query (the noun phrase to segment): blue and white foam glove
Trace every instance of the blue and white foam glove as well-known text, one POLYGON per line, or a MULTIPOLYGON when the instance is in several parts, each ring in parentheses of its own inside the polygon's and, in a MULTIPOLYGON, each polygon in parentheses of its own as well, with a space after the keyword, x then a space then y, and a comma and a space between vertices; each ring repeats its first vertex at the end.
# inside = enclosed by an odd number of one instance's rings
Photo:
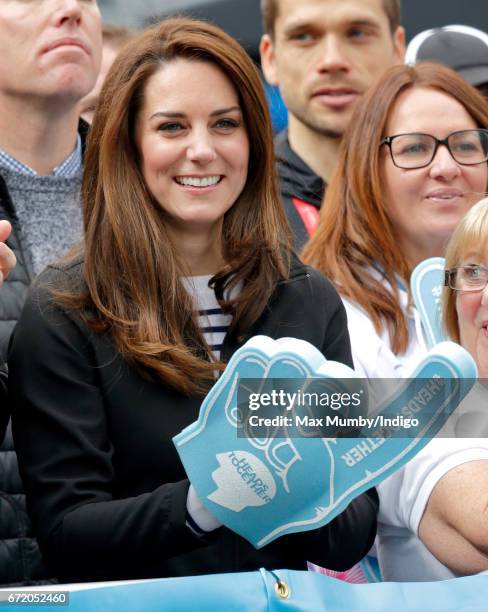
POLYGON ((442 290, 444 283, 444 278, 445 258, 435 257, 423 261, 415 267, 411 275, 410 284, 414 303, 419 314, 428 348, 432 348, 437 344, 447 339, 442 326, 441 315, 441 300, 442 290))
POLYGON ((174 442, 190 481, 202 502, 215 518, 259 548, 285 534, 318 528, 326 524, 346 508, 352 499, 380 482, 418 453, 438 431, 472 387, 477 375, 476 366, 470 355, 461 347, 453 343, 438 344, 419 365, 410 379, 399 380, 396 392, 375 409, 375 417, 399 415, 415 393, 421 399, 415 403, 415 415, 419 423, 410 429, 407 437, 396 437, 391 431, 382 438, 346 438, 266 437, 238 436, 238 430, 243 427, 236 394, 241 379, 320 379, 327 389, 362 389, 362 383, 350 368, 335 362, 328 362, 316 348, 304 341, 293 339, 274 340, 259 335, 250 340, 234 354, 223 374, 202 403, 198 420, 175 437, 174 442), (442 392, 433 390, 436 383, 442 392), (449 383, 445 389, 442 380, 449 383))

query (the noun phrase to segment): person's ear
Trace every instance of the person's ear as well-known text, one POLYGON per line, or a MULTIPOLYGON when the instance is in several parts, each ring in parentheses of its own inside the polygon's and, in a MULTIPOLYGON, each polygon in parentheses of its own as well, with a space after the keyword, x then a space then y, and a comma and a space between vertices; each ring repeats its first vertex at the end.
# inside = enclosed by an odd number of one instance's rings
POLYGON ((264 76, 266 80, 270 85, 275 86, 279 85, 276 66, 274 44, 271 38, 268 34, 264 34, 261 39, 259 48, 261 59, 261 65, 264 76))
POLYGON ((399 26, 396 30, 393 36, 395 63, 400 64, 404 64, 405 62, 406 45, 405 42, 405 31, 403 27, 399 26))

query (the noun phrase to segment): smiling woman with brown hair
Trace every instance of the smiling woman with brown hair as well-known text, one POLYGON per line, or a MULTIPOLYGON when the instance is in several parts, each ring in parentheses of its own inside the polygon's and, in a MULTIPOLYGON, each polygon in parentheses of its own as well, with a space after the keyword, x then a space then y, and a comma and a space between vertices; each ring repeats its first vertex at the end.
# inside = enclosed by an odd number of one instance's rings
POLYGON ((197 418, 199 406, 217 373, 248 338, 259 333, 274 338, 292 336, 312 342, 327 358, 352 365, 344 309, 334 289, 319 273, 303 265, 290 253, 287 228, 275 183, 271 126, 258 74, 239 44, 210 24, 175 18, 153 27, 126 46, 112 66, 104 86, 88 143, 83 191, 85 241, 81 255, 48 269, 38 280, 16 330, 9 355, 14 408, 14 430, 30 510, 45 557, 63 580, 92 580, 175 576, 280 567, 306 569, 306 559, 337 569, 349 567, 365 554, 374 537, 377 497, 373 491, 357 498, 331 524, 318 530, 282 538, 258 551, 231 531, 223 528, 203 505, 187 478, 171 439, 197 418))

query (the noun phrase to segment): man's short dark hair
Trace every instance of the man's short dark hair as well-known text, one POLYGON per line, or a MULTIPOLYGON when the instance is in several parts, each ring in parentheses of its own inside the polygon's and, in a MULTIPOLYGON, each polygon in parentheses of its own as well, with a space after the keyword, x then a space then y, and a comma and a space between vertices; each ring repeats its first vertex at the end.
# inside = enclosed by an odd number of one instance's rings
MULTIPOLYGON (((279 0, 261 0, 261 11, 263 22, 264 32, 271 36, 274 36, 274 30, 275 22, 278 16, 279 8, 279 0)), ((383 0, 383 4, 385 12, 388 18, 391 32, 393 34, 400 25, 401 17, 401 0, 383 0)))

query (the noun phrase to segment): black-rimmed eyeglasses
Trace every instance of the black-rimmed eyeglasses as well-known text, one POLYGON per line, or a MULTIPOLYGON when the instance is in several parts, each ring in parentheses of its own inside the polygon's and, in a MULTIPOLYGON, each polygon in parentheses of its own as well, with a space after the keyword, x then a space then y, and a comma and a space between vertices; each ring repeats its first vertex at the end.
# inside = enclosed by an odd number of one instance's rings
POLYGON ((402 169, 416 169, 428 166, 432 161, 440 145, 446 146, 454 160, 461 165, 477 165, 488 161, 488 130, 482 129, 470 129, 451 133, 444 139, 439 139, 431 135, 422 133, 414 133, 400 134, 383 138, 379 146, 388 145, 394 165, 402 169))
POLYGON ((470 292, 483 291, 488 284, 488 270, 482 266, 478 265, 468 265, 451 268, 445 271, 445 280, 444 284, 452 289, 457 291, 470 292))

